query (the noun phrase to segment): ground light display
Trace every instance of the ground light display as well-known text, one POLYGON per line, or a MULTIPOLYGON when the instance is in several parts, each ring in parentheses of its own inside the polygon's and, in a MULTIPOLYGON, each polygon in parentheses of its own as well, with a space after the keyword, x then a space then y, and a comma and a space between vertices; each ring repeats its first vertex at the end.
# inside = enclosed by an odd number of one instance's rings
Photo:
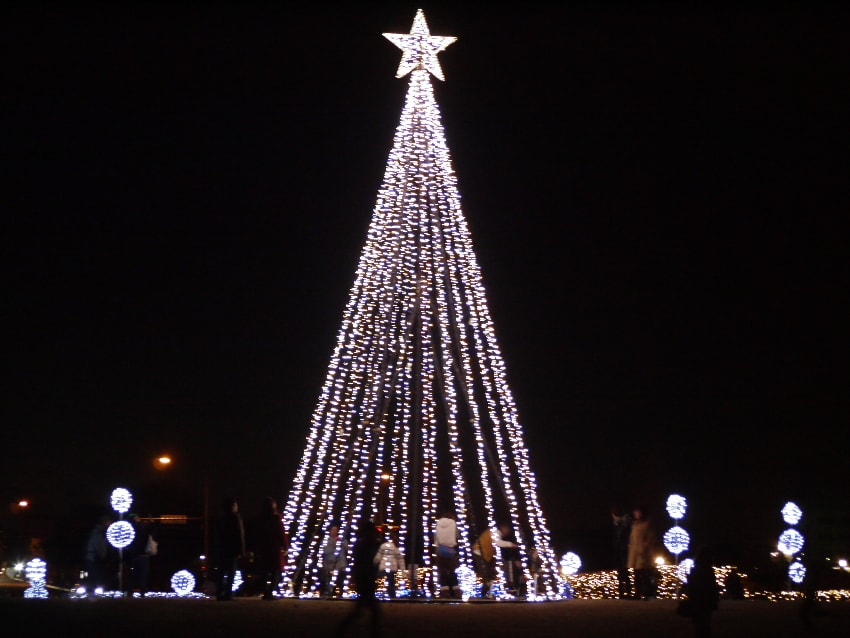
MULTIPOLYGON (((538 501, 537 486, 487 301, 483 279, 464 214, 431 78, 444 79, 437 56, 456 39, 431 35, 422 10, 418 10, 409 34, 383 34, 404 53, 395 77, 410 76, 406 98, 325 379, 283 514, 291 542, 282 590, 296 596, 319 596, 322 546, 329 526, 338 525, 351 553, 358 520, 366 515, 382 528, 396 530, 408 569, 404 595, 432 597, 437 576, 432 544, 434 524, 444 511, 454 512, 461 537, 458 546, 461 569, 472 570, 471 546, 481 532, 507 522, 516 534, 524 566, 533 547, 544 563, 538 582, 539 599, 559 599, 561 582, 546 520, 538 501)), ((346 572, 341 589, 342 596, 351 594, 346 572)))

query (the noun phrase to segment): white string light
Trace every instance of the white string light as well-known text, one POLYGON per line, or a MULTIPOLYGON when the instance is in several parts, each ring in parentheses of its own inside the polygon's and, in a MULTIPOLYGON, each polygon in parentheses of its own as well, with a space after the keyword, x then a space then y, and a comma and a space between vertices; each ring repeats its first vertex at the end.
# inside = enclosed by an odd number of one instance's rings
POLYGON ((471 571, 471 545, 478 534, 502 521, 512 524, 523 554, 535 546, 544 564, 541 598, 559 598, 561 589, 558 565, 537 497, 537 487, 487 304, 483 280, 463 211, 430 76, 445 79, 436 56, 457 38, 432 36, 420 9, 409 34, 383 34, 404 52, 397 77, 410 76, 407 94, 331 358, 283 514, 291 540, 283 588, 299 596, 317 596, 323 539, 330 523, 337 521, 352 550, 355 521, 364 514, 398 525, 400 547, 409 562, 420 566, 427 582, 423 592, 426 597, 438 574, 430 545, 434 524, 443 509, 454 509, 463 542, 459 543, 460 564, 471 571))

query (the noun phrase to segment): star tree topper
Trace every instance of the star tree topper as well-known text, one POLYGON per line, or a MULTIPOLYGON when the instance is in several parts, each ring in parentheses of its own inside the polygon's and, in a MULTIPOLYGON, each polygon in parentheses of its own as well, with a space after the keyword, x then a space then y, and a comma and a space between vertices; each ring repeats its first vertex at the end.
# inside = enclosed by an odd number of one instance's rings
POLYGON ((384 33, 383 35, 404 52, 396 74, 396 78, 402 78, 416 68, 423 68, 440 80, 445 80, 437 55, 451 44, 456 41, 457 37, 449 37, 431 36, 422 9, 418 9, 409 34, 400 34, 384 33))

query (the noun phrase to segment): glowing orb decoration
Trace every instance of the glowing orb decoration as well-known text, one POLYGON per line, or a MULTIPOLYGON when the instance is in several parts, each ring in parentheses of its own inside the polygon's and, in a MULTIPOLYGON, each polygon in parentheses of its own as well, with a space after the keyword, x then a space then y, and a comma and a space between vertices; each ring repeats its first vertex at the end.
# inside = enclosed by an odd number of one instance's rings
POLYGON ((566 552, 561 559, 560 564, 562 572, 566 575, 573 575, 578 572, 582 564, 579 556, 572 552, 566 552))
POLYGON ((796 561, 789 565, 788 570, 788 575, 790 580, 796 584, 802 583, 805 577, 806 569, 804 565, 798 561, 796 561))
POLYGON ((680 563, 677 567, 677 576, 682 583, 687 583, 689 575, 693 568, 694 562, 692 558, 687 558, 680 563))
POLYGON ((802 511, 795 503, 788 501, 783 507, 781 511, 782 517, 785 523, 789 525, 796 525, 802 519, 802 511))
POLYGON ((676 494, 670 494, 666 502, 666 510, 669 516, 675 520, 679 520, 684 517, 687 507, 687 502, 685 498, 676 494))
POLYGON ((801 533, 794 529, 787 529, 779 536, 778 547, 779 551, 786 555, 794 555, 802 550, 804 543, 804 538, 801 533))
POLYGON ((690 541, 689 533, 683 528, 675 525, 665 532, 663 539, 664 546, 673 554, 680 554, 688 549, 690 541))
POLYGON ((235 570, 233 580, 231 587, 232 592, 236 592, 243 583, 244 582, 241 570, 235 570))
POLYGON ((23 593, 24 597, 32 599, 48 598, 49 594, 46 585, 46 581, 47 565, 45 561, 39 558, 35 558, 26 563, 25 572, 26 579, 30 582, 30 586, 23 593))
POLYGON ((195 587, 196 581, 194 575, 186 569, 178 571, 172 575, 170 582, 173 591, 179 596, 185 596, 191 593, 195 587))
POLYGON ((117 549, 122 549, 128 546, 135 538, 135 531, 131 523, 127 521, 120 520, 109 525, 106 531, 106 537, 111 546, 117 549))
POLYGON ((126 488, 117 488, 112 492, 110 500, 112 508, 117 512, 122 514, 128 512, 133 501, 132 494, 126 488))
POLYGON ((46 583, 42 581, 35 581, 32 585, 24 590, 23 595, 25 599, 44 599, 49 597, 49 593, 46 587, 46 583))
POLYGON ((47 565, 45 561, 39 558, 34 558, 26 563, 25 570, 26 579, 31 583, 40 582, 45 582, 46 580, 47 565))

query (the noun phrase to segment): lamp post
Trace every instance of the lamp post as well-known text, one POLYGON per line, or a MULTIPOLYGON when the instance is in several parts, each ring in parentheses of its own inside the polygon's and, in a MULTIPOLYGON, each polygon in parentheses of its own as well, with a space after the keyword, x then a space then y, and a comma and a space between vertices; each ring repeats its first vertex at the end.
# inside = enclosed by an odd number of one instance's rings
MULTIPOLYGON (((205 470, 203 477, 203 512, 202 516, 203 532, 203 551, 204 561, 208 560, 209 552, 209 487, 208 474, 205 470)), ((160 470, 166 470, 172 466, 173 460, 170 454, 163 454, 154 459, 154 467, 160 470)))
POLYGON ((786 558, 789 563, 787 576, 789 580, 798 586, 803 582, 806 572, 805 567, 795 556, 802 551, 805 541, 804 537, 795 527, 801 519, 803 513, 799 506, 793 502, 789 501, 783 507, 781 512, 783 520, 790 527, 780 534, 777 545, 778 549, 786 558))
POLYGON ((135 530, 129 522, 123 520, 123 515, 129 510, 133 500, 132 494, 126 488, 115 488, 111 494, 110 501, 112 507, 119 515, 119 520, 110 524, 106 531, 107 540, 119 553, 119 569, 118 573, 119 589, 123 594, 123 550, 134 540, 135 530))
MULTIPOLYGON (((665 532, 663 539, 665 547, 669 551, 675 555, 675 562, 678 569, 679 563, 679 557, 681 553, 687 550, 690 544, 690 537, 687 531, 677 524, 684 516, 687 506, 687 502, 685 498, 677 494, 672 494, 667 497, 666 508, 669 516, 674 520, 674 525, 665 532)), ((680 590, 677 588, 676 596, 678 599, 680 590)))

